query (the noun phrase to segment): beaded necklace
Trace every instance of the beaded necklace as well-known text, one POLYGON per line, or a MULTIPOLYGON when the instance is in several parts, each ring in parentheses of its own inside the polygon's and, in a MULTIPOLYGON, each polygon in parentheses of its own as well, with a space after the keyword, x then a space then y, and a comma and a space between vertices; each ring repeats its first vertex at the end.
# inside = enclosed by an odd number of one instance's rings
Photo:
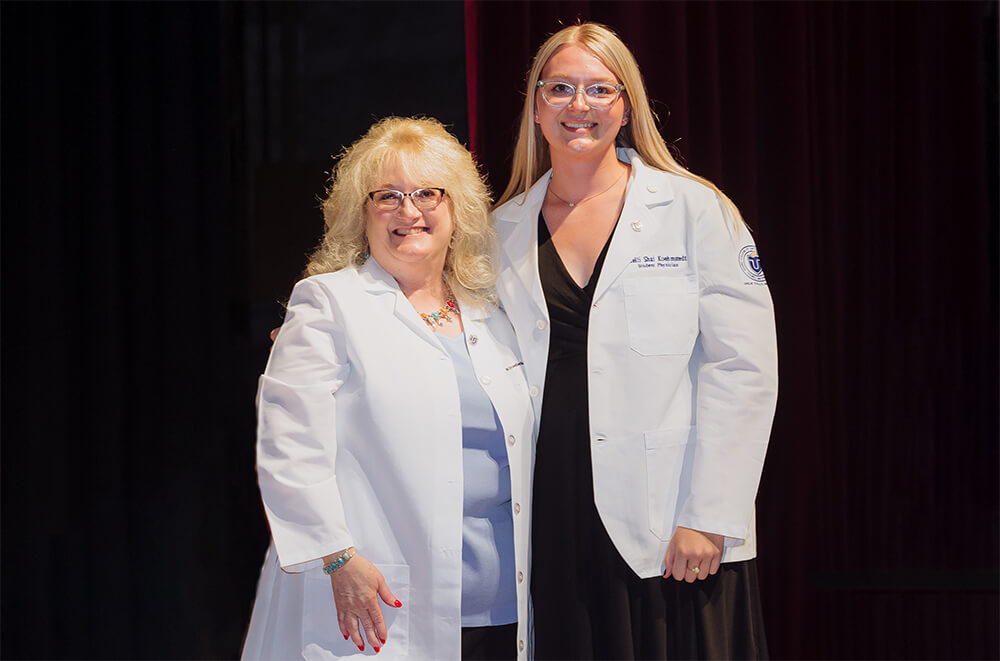
POLYGON ((461 316, 453 295, 449 292, 445 304, 437 311, 430 313, 419 313, 421 317, 434 332, 438 327, 442 326, 447 322, 452 321, 451 315, 461 316))

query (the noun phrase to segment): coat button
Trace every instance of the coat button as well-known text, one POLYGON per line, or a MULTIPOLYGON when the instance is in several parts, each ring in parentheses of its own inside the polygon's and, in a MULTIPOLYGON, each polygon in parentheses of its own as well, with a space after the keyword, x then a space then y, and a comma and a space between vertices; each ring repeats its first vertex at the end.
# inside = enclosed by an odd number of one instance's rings
POLYGON ((540 330, 544 330, 546 327, 546 322, 543 320, 538 320, 536 323, 536 327, 540 330))
POLYGON ((514 503, 513 508, 514 514, 519 514, 520 510, 520 506, 519 503, 514 503))
POLYGON ((517 578, 518 583, 522 583, 523 581, 523 573, 522 571, 518 571, 517 578))
POLYGON ((523 652, 525 645, 524 640, 519 640, 518 643, 518 647, 519 651, 523 652))
POLYGON ((469 344, 474 345, 478 344, 478 337, 475 335, 470 335, 469 338, 469 344))
POLYGON ((516 440, 514 435, 509 435, 507 439, 507 441, 508 445, 512 446, 514 445, 516 440))
POLYGON ((536 386, 531 386, 529 390, 529 393, 531 397, 536 397, 538 396, 540 392, 538 387, 536 386))
POLYGON ((640 221, 636 220, 631 222, 631 228, 636 232, 641 232, 642 230, 642 224, 640 221))
POLYGON ((657 188, 656 187, 652 185, 648 185, 647 187, 646 185, 646 190, 651 193, 653 193, 657 192, 657 188))
POLYGON ((483 385, 489 385, 491 382, 491 378, 488 376, 482 376, 480 380, 483 385))

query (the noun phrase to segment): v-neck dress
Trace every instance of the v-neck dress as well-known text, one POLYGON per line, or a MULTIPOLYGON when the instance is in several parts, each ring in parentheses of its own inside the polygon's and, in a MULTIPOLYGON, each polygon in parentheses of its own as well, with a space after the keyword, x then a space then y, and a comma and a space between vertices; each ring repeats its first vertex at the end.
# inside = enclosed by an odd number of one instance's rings
POLYGON ((550 319, 550 342, 534 474, 532 545, 532 589, 536 659, 617 659, 767 658, 754 562, 725 563, 717 575, 691 584, 657 577, 642 580, 624 562, 607 533, 594 504, 593 477, 589 438, 587 343, 589 315, 594 293, 611 241, 609 236, 587 285, 580 287, 569 275, 552 242, 542 214, 538 217, 538 255, 539 273, 550 319))

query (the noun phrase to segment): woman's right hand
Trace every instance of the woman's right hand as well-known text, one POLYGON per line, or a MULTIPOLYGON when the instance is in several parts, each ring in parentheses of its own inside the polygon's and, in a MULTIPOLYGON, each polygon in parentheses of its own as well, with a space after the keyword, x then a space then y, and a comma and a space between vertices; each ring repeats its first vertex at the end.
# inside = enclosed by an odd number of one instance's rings
MULTIPOLYGON (((398 609, 402 605, 389 588, 381 572, 370 562, 357 552, 344 566, 333 572, 330 576, 338 617, 338 623, 345 640, 350 638, 359 649, 364 651, 364 639, 362 630, 376 653, 385 644, 388 632, 376 594, 387 605, 398 609)), ((324 564, 331 562, 340 554, 324 557, 324 564)))

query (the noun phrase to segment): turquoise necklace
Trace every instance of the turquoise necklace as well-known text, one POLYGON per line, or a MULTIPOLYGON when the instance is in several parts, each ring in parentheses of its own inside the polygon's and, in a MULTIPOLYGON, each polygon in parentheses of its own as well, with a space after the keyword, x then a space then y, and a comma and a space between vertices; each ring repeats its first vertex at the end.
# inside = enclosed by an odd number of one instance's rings
POLYGON ((460 312, 454 299, 453 295, 449 292, 445 305, 435 312, 429 313, 419 313, 422 319, 429 325, 434 332, 438 327, 442 326, 447 322, 452 321, 452 314, 459 316, 460 312))

